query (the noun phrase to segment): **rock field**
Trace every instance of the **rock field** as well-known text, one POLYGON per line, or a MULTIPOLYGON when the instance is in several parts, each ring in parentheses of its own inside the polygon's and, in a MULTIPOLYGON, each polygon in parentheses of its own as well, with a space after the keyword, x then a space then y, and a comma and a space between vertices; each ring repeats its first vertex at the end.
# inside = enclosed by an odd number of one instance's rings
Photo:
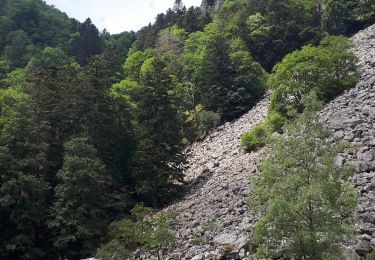
POLYGON ((345 140, 351 143, 350 148, 342 154, 338 155, 336 162, 339 166, 346 164, 353 165, 356 169, 356 174, 352 177, 351 181, 354 187, 358 189, 359 198, 357 210, 358 225, 356 227, 359 233, 356 241, 353 241, 353 245, 346 250, 347 258, 355 260, 363 257, 374 248, 375 244, 375 25, 356 34, 352 39, 354 45, 352 50, 358 58, 358 70, 360 81, 355 88, 351 89, 336 99, 328 105, 321 112, 321 117, 326 126, 334 132, 334 136, 336 140, 345 140))
MULTIPOLYGON (((189 190, 183 199, 171 205, 163 211, 173 212, 172 228, 177 237, 177 241, 166 253, 168 259, 191 259, 195 260, 212 259, 243 259, 249 234, 256 219, 249 211, 246 204, 246 200, 249 194, 249 178, 258 174, 257 164, 261 157, 260 151, 248 154, 240 150, 240 137, 242 133, 249 130, 264 119, 267 113, 268 101, 265 97, 249 112, 237 120, 219 127, 202 141, 195 143, 187 149, 188 161, 188 167, 185 173, 185 179, 190 183, 189 190)), ((358 220, 356 227, 358 231, 357 239, 348 243, 345 251, 346 259, 351 260, 361 259, 374 248, 375 244, 375 26, 371 26, 352 37, 353 45, 353 51, 358 57, 358 70, 360 81, 356 87, 346 92, 325 107, 320 113, 321 120, 327 128, 333 131, 335 140, 345 140, 351 143, 350 148, 338 156, 336 161, 339 166, 346 164, 355 165, 356 173, 351 179, 352 184, 358 189, 359 199, 356 216, 358 220)), ((149 256, 143 259, 154 259, 149 256)))
POLYGON ((240 136, 265 118, 268 105, 266 97, 246 114, 236 121, 223 125, 213 132, 201 142, 194 143, 186 152, 188 156, 188 168, 185 173, 185 179, 190 182, 191 189, 182 201, 169 206, 166 210, 176 215, 173 222, 173 229, 176 233, 177 239, 176 246, 168 253, 169 259, 218 259, 224 255, 228 255, 228 251, 234 251, 235 255, 230 255, 228 259, 240 258, 240 254, 244 254, 243 248, 246 243, 247 234, 250 230, 255 219, 250 213, 246 204, 246 199, 249 194, 249 175, 257 172, 256 161, 259 157, 257 153, 245 154, 240 148, 240 136), (230 245, 235 248, 230 248, 224 245, 230 245))

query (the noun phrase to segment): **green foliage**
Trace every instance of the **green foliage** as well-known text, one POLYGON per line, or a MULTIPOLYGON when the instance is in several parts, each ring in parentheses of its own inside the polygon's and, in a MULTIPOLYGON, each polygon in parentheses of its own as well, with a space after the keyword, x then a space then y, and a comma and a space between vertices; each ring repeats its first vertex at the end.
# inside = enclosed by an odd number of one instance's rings
POLYGON ((24 69, 16 69, 7 74, 7 77, 1 81, 0 80, 0 84, 4 87, 12 87, 16 88, 21 89, 27 85, 26 80, 26 73, 24 69))
POLYGON ((64 161, 62 169, 57 174, 59 183, 55 189, 56 193, 56 199, 52 211, 52 218, 49 223, 49 226, 55 235, 54 240, 54 244, 64 257, 76 257, 80 255, 89 255, 95 247, 95 240, 103 231, 108 223, 108 218, 105 213, 105 209, 108 199, 106 194, 109 190, 110 181, 110 176, 106 173, 105 166, 98 158, 95 148, 89 144, 88 139, 78 137, 66 142, 64 146, 64 161))
POLYGON ((96 27, 91 21, 90 18, 87 18, 84 23, 80 24, 78 27, 78 32, 73 35, 70 40, 69 45, 69 53, 76 58, 77 62, 81 65, 86 65, 91 57, 98 54, 102 51, 103 46, 103 42, 99 35, 99 31, 96 27))
POLYGON ((6 89, 0 89, 0 131, 12 124, 21 116, 22 110, 28 98, 25 93, 16 88, 8 88, 6 89))
POLYGON ((241 137, 241 146, 245 149, 249 151, 250 151, 265 145, 270 135, 270 133, 266 124, 262 123, 260 123, 251 130, 249 132, 245 132, 241 137))
POLYGON ((189 33, 191 33, 203 30, 206 24, 212 21, 211 20, 210 14, 201 10, 201 8, 192 6, 188 9, 184 6, 181 7, 181 4, 177 4, 178 8, 168 9, 165 14, 161 14, 157 15, 155 24, 150 25, 146 26, 137 32, 137 39, 134 46, 136 50, 143 51, 150 48, 155 48, 157 43, 157 38, 159 37, 159 33, 164 30, 171 26, 175 25, 189 33))
POLYGON ((73 63, 73 59, 68 57, 63 51, 61 48, 55 48, 47 47, 42 51, 38 57, 33 57, 29 62, 27 65, 26 70, 30 73, 34 70, 46 70, 54 68, 56 69, 60 68, 65 65, 72 63, 73 63))
POLYGON ((167 52, 172 52, 177 55, 181 53, 183 45, 183 43, 185 40, 187 36, 186 31, 180 28, 176 25, 173 26, 165 29, 160 32, 157 41, 155 49, 156 49, 159 54, 161 54, 167 52))
POLYGON ((32 48, 32 43, 30 39, 24 31, 20 30, 13 32, 9 34, 8 44, 5 47, 4 51, 4 55, 7 60, 13 68, 17 67, 21 67, 25 66, 32 53, 33 49, 32 48))
POLYGON ((374 260, 375 258, 375 251, 373 251, 366 256, 366 260, 374 260))
POLYGON ((343 0, 335 0, 331 1, 325 1, 321 4, 326 4, 326 13, 324 19, 325 24, 325 28, 329 33, 334 34, 350 34, 357 31, 362 27, 372 24, 374 22, 375 12, 375 8, 374 4, 370 1, 350 0, 345 1, 343 0))
POLYGON ((97 253, 97 257, 105 259, 122 259, 131 257, 135 250, 139 249, 144 250, 150 250, 155 249, 159 260, 160 259, 159 250, 176 240, 174 234, 170 231, 169 216, 164 213, 160 213, 156 216, 152 216, 152 209, 147 208, 140 204, 137 204, 131 211, 131 218, 124 219, 117 222, 112 223, 109 228, 109 233, 110 241, 98 249, 97 253))
MULTIPOLYGON (((7 75, 7 74, 10 70, 9 62, 6 59, 0 58, 0 80, 5 78, 7 75)), ((1 88, 1 84, 0 86, 1 88)))
MULTIPOLYGON (((349 0, 282 0, 226 0, 220 10, 213 11, 214 1, 206 1, 210 7, 207 12, 197 7, 185 8, 180 1, 176 1, 174 8, 158 15, 154 24, 145 27, 136 33, 130 31, 112 36, 105 30, 101 33, 89 19, 81 23, 40 0, 2 0, 0 7, 0 259, 81 258, 92 253, 107 224, 128 214, 136 202, 144 202, 149 205, 160 206, 178 195, 178 186, 182 183, 181 164, 185 159, 180 155, 182 139, 187 143, 203 137, 218 124, 239 116, 253 106, 263 93, 267 75, 262 67, 268 70, 286 54, 308 44, 312 44, 285 58, 285 63, 276 67, 270 81, 274 91, 268 116, 262 127, 267 137, 272 131, 282 132, 283 125, 304 110, 314 94, 326 102, 355 83, 352 55, 345 51, 349 43, 341 37, 328 37, 315 47, 327 33, 349 35, 374 22, 375 15, 373 1, 349 0), (69 181, 77 179, 81 174, 93 181, 82 183, 83 191, 74 198, 70 197, 77 184, 69 181), (79 147, 64 155, 64 144, 73 147, 72 139, 78 141, 86 150, 78 156, 79 147), (289 98, 295 94, 294 89, 304 96, 297 102, 289 98), (92 192, 94 198, 87 198, 87 189, 92 192), (88 160, 93 163, 87 167, 83 166, 88 160), (96 199, 100 205, 90 199, 96 199)), ((120 240, 113 240, 104 247, 104 252, 117 252, 116 257, 123 260, 129 251, 120 240)), ((155 232, 153 240, 166 241, 171 238, 167 228, 155 232)), ((126 227, 140 221, 134 216, 126 227)), ((255 137, 256 144, 265 142, 262 137, 255 137)))
MULTIPOLYGON (((2 184, 0 190, 1 199, 0 204, 2 221, 6 221, 8 225, 4 226, 5 222, 0 226, 1 230, 0 256, 4 257, 8 256, 12 258, 21 259, 36 259, 44 256, 45 254, 40 246, 41 241, 34 240, 34 236, 38 233, 43 224, 46 220, 46 213, 47 201, 45 196, 49 188, 47 184, 37 176, 29 175, 14 170, 7 172, 6 176, 2 173, 2 184)), ((44 234, 40 233, 41 237, 44 234)))
POLYGON ((311 92, 316 92, 318 99, 327 102, 331 100, 345 90, 354 86, 357 81, 355 66, 355 58, 353 54, 348 51, 349 44, 348 40, 343 37, 335 37, 327 37, 321 41, 320 45, 316 47, 309 45, 286 56, 280 64, 276 65, 269 80, 269 84, 273 91, 271 98, 270 110, 278 113, 288 119, 294 118, 304 111, 303 98, 311 92))
POLYGON ((34 259, 44 257, 48 249, 45 248, 45 241, 48 237, 45 231, 45 224, 48 214, 47 210, 48 206, 48 195, 50 192, 50 184, 44 179, 43 172, 45 162, 43 142, 35 143, 36 134, 31 126, 32 119, 28 110, 29 106, 29 98, 16 84, 15 86, 0 90, 0 191, 0 212, 1 216, 0 227, 0 258, 11 259, 34 259))
POLYGON ((202 244, 203 244, 203 239, 200 235, 199 237, 195 237, 192 241, 191 243, 194 245, 198 246, 202 244))
MULTIPOLYGON (((247 18, 246 23, 248 27, 249 31, 249 37, 253 39, 265 40, 261 38, 263 38, 267 37, 269 35, 271 28, 267 23, 267 19, 261 13, 257 13, 252 15, 251 15, 247 18)), ((258 43, 257 45, 258 45, 262 46, 263 45, 258 43)))
POLYGON ((192 142, 196 140, 203 139, 209 132, 211 130, 219 125, 220 121, 220 114, 213 112, 204 110, 203 105, 199 105, 191 112, 190 112, 184 124, 183 129, 184 137, 188 140, 186 141, 192 142))
POLYGON ((12 68, 25 66, 31 57, 45 47, 60 47, 65 48, 69 39, 69 35, 76 29, 73 25, 73 20, 69 19, 67 15, 39 0, 26 1, 18 0, 3 0, 0 12, 0 53, 4 55, 8 60, 12 68))
POLYGON ((266 77, 265 72, 257 62, 253 61, 244 44, 240 39, 236 38, 232 40, 224 33, 218 25, 213 23, 207 26, 204 32, 200 32, 191 34, 185 44, 184 50, 181 56, 180 61, 185 80, 192 83, 194 87, 194 99, 197 104, 201 104, 208 110, 221 114, 223 120, 230 120, 240 115, 245 111, 250 108, 263 93, 263 88, 266 77))
MULTIPOLYGON (((110 35, 108 39, 105 39, 104 53, 105 52, 109 51, 107 50, 112 50, 116 53, 112 59, 114 59, 121 65, 123 65, 124 61, 127 56, 130 49, 135 40, 135 33, 131 31, 132 32, 124 32, 119 34, 111 35, 110 35)), ((103 39, 103 35, 102 33, 102 37, 103 39)))
POLYGON ((210 130, 219 125, 220 121, 220 115, 217 114, 217 113, 210 111, 206 111, 202 110, 198 115, 197 122, 198 136, 201 137, 205 136, 208 132, 210 130))
POLYGON ((329 135, 315 120, 310 114, 305 114, 293 124, 286 128, 286 134, 273 139, 266 151, 269 156, 261 162, 261 175, 254 185, 249 201, 250 208, 255 212, 264 215, 254 227, 254 237, 259 246, 256 254, 263 257, 279 256, 315 259, 327 259, 328 255, 339 255, 336 244, 351 233, 353 211, 356 205, 356 193, 347 181, 354 170, 350 168, 337 168, 334 162, 336 154, 343 148, 326 141, 329 135), (285 244, 283 248, 279 247, 282 240, 285 244))
POLYGON ((270 110, 269 109, 266 120, 266 124, 270 131, 273 132, 282 132, 282 129, 283 127, 286 123, 286 118, 274 111, 270 110))
POLYGON ((126 77, 132 80, 136 81, 140 80, 140 73, 141 67, 145 61, 146 60, 150 58, 155 56, 155 54, 154 50, 149 49, 143 52, 141 51, 136 51, 132 48, 129 52, 128 56, 124 64, 124 72, 126 77))
POLYGON ((133 164, 134 174, 137 181, 136 191, 141 197, 143 201, 155 207, 165 202, 167 195, 176 188, 176 182, 182 182, 182 173, 179 166, 183 159, 180 153, 180 149, 179 145, 182 139, 180 130, 181 126, 177 116, 177 112, 168 95, 168 90, 172 89, 174 85, 164 62, 157 58, 150 58, 145 61, 141 67, 140 72, 140 82, 141 86, 132 96, 137 108, 135 112, 136 130, 138 142, 138 146, 133 159, 133 164))

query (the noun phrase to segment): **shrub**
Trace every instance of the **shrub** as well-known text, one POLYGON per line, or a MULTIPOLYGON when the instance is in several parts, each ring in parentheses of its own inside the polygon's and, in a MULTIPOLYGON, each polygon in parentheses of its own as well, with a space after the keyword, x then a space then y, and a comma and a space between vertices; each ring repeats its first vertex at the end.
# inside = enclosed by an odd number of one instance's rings
POLYGON ((256 126, 250 131, 249 132, 245 132, 241 137, 241 145, 245 150, 250 151, 265 145, 270 134, 269 129, 268 131, 267 126, 265 123, 261 123, 256 126))
POLYGON ((131 211, 131 218, 126 218, 122 220, 114 222, 109 226, 109 236, 110 240, 105 244, 100 247, 97 251, 97 257, 103 259, 126 259, 132 256, 133 252, 139 249, 143 251, 147 251, 154 250, 159 257, 159 251, 164 247, 171 243, 175 240, 175 236, 170 229, 170 215, 163 212, 153 217, 153 209, 145 207, 141 204, 137 204, 131 211))
POLYGON ((278 113, 274 111, 270 110, 267 116, 266 123, 268 127, 271 132, 282 132, 282 128, 285 124, 287 120, 286 119, 285 117, 278 113))
POLYGON ((198 138, 201 138, 207 135, 208 131, 219 125, 220 121, 220 115, 217 113, 210 111, 201 111, 203 112, 199 113, 197 122, 198 124, 197 129, 198 127, 198 138))
POLYGON ((220 124, 221 118, 219 114, 212 111, 206 111, 202 105, 198 105, 189 115, 184 123, 184 127, 183 132, 184 132, 184 136, 189 142, 193 142, 200 139, 204 138, 208 133, 212 129, 216 127, 220 124))

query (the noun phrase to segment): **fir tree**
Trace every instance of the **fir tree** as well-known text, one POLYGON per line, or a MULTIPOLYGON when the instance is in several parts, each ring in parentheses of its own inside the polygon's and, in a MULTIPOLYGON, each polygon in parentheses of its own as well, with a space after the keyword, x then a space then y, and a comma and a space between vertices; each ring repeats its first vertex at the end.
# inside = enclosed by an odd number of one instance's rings
POLYGON ((66 142, 64 146, 65 151, 63 168, 58 172, 57 176, 60 183, 55 187, 56 195, 56 199, 52 211, 52 218, 49 223, 50 228, 54 234, 54 244, 62 257, 76 258, 80 256, 87 256, 95 249, 95 241, 102 233, 109 221, 105 211, 108 200, 106 193, 109 191, 109 186, 111 180, 106 171, 104 164, 99 160, 95 149, 89 142, 87 138, 78 137, 66 142))
POLYGON ((182 181, 182 173, 180 167, 181 159, 179 144, 181 140, 181 132, 176 110, 169 99, 168 94, 168 90, 172 88, 173 84, 164 63, 159 58, 149 58, 143 65, 141 71, 141 87, 135 97, 137 104, 136 118, 137 122, 136 132, 138 136, 139 143, 134 158, 134 169, 137 182, 137 193, 148 203, 155 207, 168 200, 167 196, 173 187, 176 181, 182 181))

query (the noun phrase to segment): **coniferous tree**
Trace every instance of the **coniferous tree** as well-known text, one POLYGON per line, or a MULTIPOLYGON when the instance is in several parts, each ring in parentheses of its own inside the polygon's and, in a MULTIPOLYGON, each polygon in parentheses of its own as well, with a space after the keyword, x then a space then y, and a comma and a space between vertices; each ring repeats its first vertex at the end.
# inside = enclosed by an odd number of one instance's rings
POLYGON ((70 48, 70 53, 76 57, 77 62, 81 65, 85 65, 89 62, 89 58, 96 55, 100 53, 102 49, 102 41, 100 37, 99 31, 96 27, 91 21, 90 18, 87 18, 84 23, 80 24, 78 27, 78 32, 72 36, 70 48))
POLYGON ((29 109, 29 103, 27 95, 20 90, 15 88, 9 88, 0 91, 0 196, 0 213, 1 217, 0 228, 0 258, 11 259, 34 259, 44 257, 49 248, 47 227, 45 225, 48 214, 47 210, 50 191, 50 187, 45 177, 47 167, 46 146, 40 139, 38 129, 32 114, 29 109))
POLYGON ((64 163, 62 168, 57 175, 59 183, 55 189, 56 195, 56 199, 52 211, 52 218, 49 223, 50 228, 54 234, 54 244, 58 250, 60 255, 64 257, 71 257, 76 258, 80 256, 87 256, 95 249, 95 242, 102 233, 109 221, 105 211, 107 200, 107 194, 111 179, 106 171, 105 166, 98 157, 95 149, 84 136, 71 139, 64 144, 64 163))
POLYGON ((26 91, 30 97, 30 109, 32 114, 33 120, 37 125, 37 129, 35 129, 39 136, 41 142, 47 145, 46 149, 48 161, 47 179, 53 183, 55 179, 55 175, 62 164, 62 149, 63 143, 68 134, 68 130, 73 122, 69 124, 64 124, 69 121, 62 118, 69 115, 63 111, 64 103, 68 88, 64 88, 71 79, 66 77, 65 70, 61 70, 57 68, 51 68, 47 70, 38 70, 33 72, 29 77, 30 84, 27 86, 26 91))
POLYGON ((5 47, 4 52, 6 58, 9 62, 13 68, 25 66, 27 62, 31 55, 32 49, 32 44, 30 39, 24 31, 20 30, 11 33, 8 37, 8 43, 5 47))
POLYGON ((83 89, 84 110, 83 115, 84 120, 83 124, 87 132, 98 152, 100 157, 107 166, 115 179, 123 183, 129 181, 129 172, 128 163, 132 153, 134 144, 132 126, 130 121, 132 118, 128 110, 119 111, 117 105, 120 105, 113 101, 109 94, 110 86, 116 82, 118 76, 114 68, 110 58, 104 55, 100 55, 93 58, 85 69, 85 85, 83 89))
POLYGON ((136 131, 139 142, 134 159, 134 172, 137 182, 136 190, 143 200, 155 207, 168 200, 168 195, 170 191, 174 189, 174 182, 183 180, 180 165, 182 158, 180 154, 179 144, 181 140, 180 127, 176 110, 172 105, 168 95, 168 91, 172 86, 172 82, 165 65, 159 58, 149 58, 143 65, 141 71, 141 87, 134 97, 137 104, 136 119, 137 120, 136 131))

